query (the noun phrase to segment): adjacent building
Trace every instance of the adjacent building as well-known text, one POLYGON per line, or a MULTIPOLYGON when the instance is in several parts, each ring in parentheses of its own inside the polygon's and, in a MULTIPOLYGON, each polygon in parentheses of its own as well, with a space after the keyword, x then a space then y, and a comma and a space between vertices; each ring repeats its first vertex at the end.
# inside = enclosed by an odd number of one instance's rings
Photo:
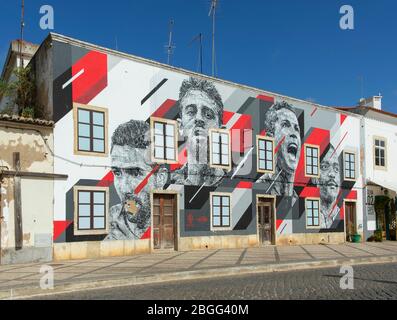
POLYGON ((343 109, 363 116, 361 127, 361 132, 363 159, 365 187, 364 192, 364 204, 366 226, 365 228, 365 240, 374 235, 374 231, 381 230, 383 239, 392 240, 396 240, 396 216, 397 168, 397 164, 394 158, 394 151, 397 150, 397 115, 382 110, 382 96, 376 96, 368 99, 362 99, 358 107, 343 109))
POLYGON ((0 240, 0 263, 3 264, 52 261, 53 257, 53 219, 54 179, 66 179, 68 176, 56 175, 53 170, 53 121, 27 119, 15 116, 0 115, 0 209, 1 217, 0 240))

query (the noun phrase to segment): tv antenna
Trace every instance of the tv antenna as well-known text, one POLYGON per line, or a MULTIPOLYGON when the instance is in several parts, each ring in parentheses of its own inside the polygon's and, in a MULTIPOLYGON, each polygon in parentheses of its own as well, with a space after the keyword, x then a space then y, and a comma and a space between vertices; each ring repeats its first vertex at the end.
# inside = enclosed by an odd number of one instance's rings
POLYGON ((167 54, 167 63, 169 66, 171 61, 171 57, 173 54, 174 50, 176 47, 172 44, 173 30, 174 25, 174 21, 172 18, 169 23, 169 41, 167 46, 166 44, 167 54))
POLYGON ((198 41, 199 41, 199 68, 201 75, 203 72, 203 58, 202 43, 203 37, 202 33, 199 33, 196 37, 195 36, 189 44, 189 46, 192 45, 193 42, 198 41))
POLYGON ((25 2, 26 1, 22 0, 21 7, 21 23, 20 36, 19 47, 20 63, 20 67, 23 68, 24 66, 24 64, 22 55, 22 51, 24 32, 25 23, 24 20, 25 2))
POLYGON ((216 11, 218 3, 219 0, 212 0, 212 1, 209 14, 210 17, 212 15, 213 24, 212 39, 212 74, 213 78, 215 76, 216 62, 216 58, 215 41, 216 21, 216 11))

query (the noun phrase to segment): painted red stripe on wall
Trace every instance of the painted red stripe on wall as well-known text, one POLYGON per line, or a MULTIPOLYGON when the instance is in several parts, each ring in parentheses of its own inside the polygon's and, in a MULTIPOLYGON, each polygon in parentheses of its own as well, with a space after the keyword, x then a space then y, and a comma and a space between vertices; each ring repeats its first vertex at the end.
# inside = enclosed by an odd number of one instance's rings
POLYGON ((107 55, 99 52, 91 51, 78 61, 72 66, 72 77, 85 70, 77 79, 75 79, 72 84, 72 94, 73 102, 84 104, 88 104, 101 92, 106 88, 108 83, 107 68, 107 55))
POLYGON ((234 115, 235 114, 234 112, 224 111, 223 114, 223 125, 227 125, 227 124, 234 115))
POLYGON ((137 187, 134 192, 135 194, 139 194, 147 184, 152 175, 159 169, 159 165, 157 165, 148 175, 137 187))
POLYGON ((142 235, 141 240, 150 239, 151 237, 151 227, 149 227, 146 232, 142 235))
POLYGON ((349 200, 357 200, 357 192, 356 190, 352 190, 347 196, 346 199, 349 200))
POLYGON ((252 189, 253 187, 253 183, 251 182, 245 181, 241 181, 241 183, 240 181, 236 187, 238 189, 252 189))
POLYGON ((258 99, 268 102, 274 103, 275 100, 274 97, 272 97, 264 95, 258 95, 257 98, 258 99))
POLYGON ((317 187, 305 187, 300 194, 300 197, 303 198, 307 198, 312 197, 319 198, 320 196, 320 189, 317 187))
POLYGON ((73 221, 69 221, 65 220, 67 221, 54 221, 53 224, 53 241, 56 241, 65 231, 73 221))
POLYGON ((176 101, 171 99, 167 99, 152 115, 153 117, 157 117, 161 118, 165 116, 168 111, 175 105, 176 101))
POLYGON ((96 185, 99 187, 107 187, 111 186, 114 182, 114 175, 112 171, 111 171, 96 185))

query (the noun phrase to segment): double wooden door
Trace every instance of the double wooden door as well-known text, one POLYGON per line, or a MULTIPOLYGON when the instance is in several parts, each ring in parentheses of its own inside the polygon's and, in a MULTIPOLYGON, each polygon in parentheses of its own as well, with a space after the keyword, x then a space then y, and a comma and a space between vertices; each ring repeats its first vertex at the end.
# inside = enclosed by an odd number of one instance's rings
POLYGON ((176 249, 176 235, 177 231, 176 224, 176 213, 177 209, 176 200, 176 195, 160 194, 154 194, 153 199, 153 233, 154 249, 176 249))

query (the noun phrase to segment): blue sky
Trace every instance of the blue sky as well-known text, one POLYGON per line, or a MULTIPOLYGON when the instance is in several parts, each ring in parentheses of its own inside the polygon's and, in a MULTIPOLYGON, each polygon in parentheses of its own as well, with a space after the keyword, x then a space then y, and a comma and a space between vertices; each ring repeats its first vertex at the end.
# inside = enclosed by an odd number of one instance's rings
MULTIPOLYGON (((397 2, 393 0, 299 0, 220 0, 217 23, 218 27, 217 40, 218 77, 282 94, 303 99, 308 99, 324 105, 350 106, 356 104, 363 92, 366 97, 382 93, 384 110, 397 113, 397 18, 397 2), (352 5, 355 11, 355 30, 342 31, 339 27, 340 7, 345 4, 352 5)), ((49 32, 39 28, 39 8, 45 4, 53 5, 55 12, 55 32, 100 45, 115 49, 117 38, 118 50, 166 63, 166 52, 164 47, 168 39, 168 22, 171 17, 175 20, 174 41, 176 48, 172 65, 196 71, 198 66, 198 44, 189 46, 189 42, 200 32, 204 34, 204 73, 211 74, 211 20, 208 16, 210 0, 116 0, 110 1, 78 0, 28 0, 26 4, 26 20, 25 39, 39 44, 49 32)), ((0 37, 0 64, 3 64, 10 40, 19 38, 20 0, 2 1, 0 15, 2 30, 0 37)))

